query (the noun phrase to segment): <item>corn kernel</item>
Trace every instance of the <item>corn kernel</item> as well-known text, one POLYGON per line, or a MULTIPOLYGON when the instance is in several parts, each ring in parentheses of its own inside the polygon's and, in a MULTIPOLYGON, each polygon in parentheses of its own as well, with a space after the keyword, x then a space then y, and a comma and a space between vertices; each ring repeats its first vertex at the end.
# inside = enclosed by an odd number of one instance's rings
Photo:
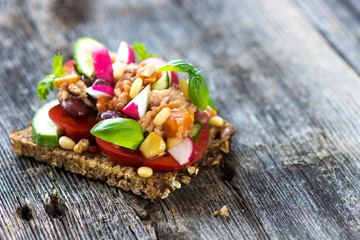
POLYGON ((143 84, 143 82, 141 78, 137 78, 133 83, 130 91, 130 96, 132 99, 136 97, 139 93, 143 84))
POLYGON ((145 78, 145 81, 149 83, 153 83, 157 81, 156 74, 153 74, 151 77, 147 78, 145 78))
POLYGON ((220 127, 224 125, 224 119, 219 116, 215 116, 211 118, 208 123, 213 126, 218 127, 220 127))
POLYGON ((146 158, 151 158, 158 155, 162 153, 166 150, 166 144, 165 142, 159 134, 154 132, 151 132, 145 139, 140 146, 139 149, 146 158))
POLYGON ((112 64, 113 72, 113 77, 117 79, 121 77, 124 73, 126 66, 126 64, 121 62, 115 62, 112 64))
POLYGON ((144 178, 148 178, 152 176, 153 174, 153 172, 152 168, 148 167, 141 167, 139 168, 138 168, 137 172, 140 177, 144 178))
POLYGON ((181 91, 184 95, 185 96, 188 98, 189 97, 188 92, 188 83, 185 79, 181 79, 179 83, 181 91))
POLYGON ((167 108, 164 108, 155 116, 154 121, 153 121, 155 125, 161 125, 167 120, 170 115, 171 111, 170 108, 166 107, 167 108))
POLYGON ((192 108, 187 108, 188 111, 190 115, 190 117, 193 123, 195 119, 194 116, 195 118, 194 114, 195 116, 195 110, 197 110, 192 108))
POLYGON ((64 148, 62 149, 73 150, 74 146, 76 145, 74 141, 70 138, 66 136, 63 136, 59 138, 59 143, 60 147, 64 148))
POLYGON ((182 139, 176 138, 167 138, 166 145, 167 143, 167 149, 169 149, 179 143, 182 139))

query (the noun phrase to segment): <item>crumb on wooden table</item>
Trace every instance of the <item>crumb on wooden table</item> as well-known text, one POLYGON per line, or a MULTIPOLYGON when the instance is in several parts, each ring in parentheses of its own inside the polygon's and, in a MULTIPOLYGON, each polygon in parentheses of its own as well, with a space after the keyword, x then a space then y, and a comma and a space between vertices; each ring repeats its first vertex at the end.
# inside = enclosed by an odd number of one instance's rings
POLYGON ((215 217, 218 216, 219 212, 217 211, 216 211, 211 214, 215 217))
POLYGON ((226 205, 224 205, 220 210, 220 215, 227 217, 229 216, 228 210, 226 205))

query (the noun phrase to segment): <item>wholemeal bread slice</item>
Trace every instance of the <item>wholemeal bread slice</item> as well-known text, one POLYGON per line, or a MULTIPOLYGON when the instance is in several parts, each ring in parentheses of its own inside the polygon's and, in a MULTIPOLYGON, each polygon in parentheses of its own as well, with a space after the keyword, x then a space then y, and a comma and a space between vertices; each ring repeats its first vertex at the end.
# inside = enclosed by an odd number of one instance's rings
POLYGON ((79 154, 73 151, 63 149, 59 147, 47 147, 36 145, 32 137, 32 131, 31 127, 21 131, 15 130, 9 135, 13 143, 13 147, 12 152, 22 156, 33 157, 39 161, 44 162, 56 167, 63 168, 68 171, 75 173, 80 174, 89 178, 99 179, 112 186, 116 186, 127 191, 131 191, 135 194, 152 201, 156 201, 167 197, 171 191, 181 188, 181 184, 189 184, 191 180, 209 166, 219 164, 224 153, 228 153, 231 142, 231 137, 236 133, 231 123, 226 123, 221 127, 210 126, 210 136, 209 143, 200 160, 184 169, 168 172, 155 172, 150 178, 142 178, 137 173, 137 168, 119 165, 108 160, 107 157, 99 153, 94 153, 86 152, 79 154))

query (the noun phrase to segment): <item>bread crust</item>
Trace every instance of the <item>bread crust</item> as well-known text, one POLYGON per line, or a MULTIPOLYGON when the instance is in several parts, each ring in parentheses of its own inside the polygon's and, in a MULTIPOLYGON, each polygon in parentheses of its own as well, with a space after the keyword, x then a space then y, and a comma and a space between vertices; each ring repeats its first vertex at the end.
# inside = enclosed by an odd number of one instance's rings
POLYGON ((142 178, 137 173, 137 168, 119 165, 108 160, 107 157, 99 153, 94 153, 86 152, 79 154, 73 151, 63 149, 59 147, 47 147, 36 145, 32 137, 32 131, 31 127, 21 131, 15 130, 10 134, 10 138, 13 142, 11 151, 21 156, 33 157, 40 162, 44 162, 58 168, 63 168, 67 171, 83 175, 89 178, 99 179, 112 186, 116 186, 124 190, 129 191, 144 198, 149 199, 153 202, 168 197, 170 192, 175 190, 181 188, 181 184, 189 184, 192 178, 197 176, 209 166, 219 164, 224 153, 228 153, 231 142, 231 137, 236 133, 232 125, 226 122, 223 127, 210 127, 210 137, 208 146, 200 160, 184 169, 168 172, 156 172, 149 178, 142 178))

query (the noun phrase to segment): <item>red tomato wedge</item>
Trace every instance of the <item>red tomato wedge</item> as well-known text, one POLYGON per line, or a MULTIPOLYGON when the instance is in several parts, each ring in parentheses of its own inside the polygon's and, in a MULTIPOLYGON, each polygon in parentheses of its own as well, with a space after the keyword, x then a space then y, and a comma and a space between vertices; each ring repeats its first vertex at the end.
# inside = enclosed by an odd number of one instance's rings
POLYGON ((67 68, 68 69, 64 70, 65 73, 69 75, 73 73, 74 71, 74 61, 73 59, 68 61, 62 66, 67 68))
POLYGON ((59 104, 49 110, 49 116, 56 126, 61 130, 62 134, 71 138, 76 142, 83 138, 89 139, 92 143, 96 143, 94 136, 90 132, 93 126, 98 122, 95 117, 89 117, 85 119, 81 120, 75 119, 67 115, 63 110, 59 104))
POLYGON ((209 138, 209 128, 207 124, 204 124, 199 134, 198 138, 194 144, 195 150, 195 156, 193 161, 183 165, 181 165, 171 156, 156 157, 149 159, 145 158, 140 151, 134 151, 130 150, 117 146, 113 143, 107 142, 99 138, 96 138, 96 141, 99 147, 107 156, 109 160, 113 162, 121 165, 137 167, 146 166, 151 168, 155 171, 172 171, 180 169, 185 167, 199 160, 201 157, 208 144, 209 138))

